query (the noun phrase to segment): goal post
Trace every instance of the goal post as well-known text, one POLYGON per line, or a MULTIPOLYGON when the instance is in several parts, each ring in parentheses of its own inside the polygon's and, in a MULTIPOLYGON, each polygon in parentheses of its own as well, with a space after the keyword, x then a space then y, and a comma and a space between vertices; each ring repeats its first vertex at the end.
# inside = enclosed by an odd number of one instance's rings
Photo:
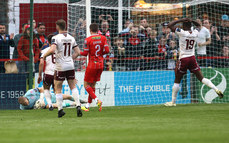
MULTIPOLYGON (((204 0, 200 1, 194 0, 182 0, 168 1, 164 2, 159 0, 154 2, 145 0, 109 0, 111 1, 95 0, 91 1, 90 8, 92 17, 88 18, 87 10, 89 9, 88 0, 81 0, 83 1, 69 4, 70 9, 75 12, 68 11, 77 18, 84 13, 86 13, 86 19, 99 24, 100 32, 107 37, 110 44, 111 53, 106 56, 104 70, 114 74, 114 95, 115 105, 128 105, 151 104, 162 104, 171 100, 171 93, 174 80, 174 70, 176 62, 178 59, 178 39, 175 34, 170 31, 167 26, 168 22, 179 18, 188 17, 196 20, 200 19, 210 32, 212 43, 206 46, 206 54, 202 55, 196 52, 196 58, 201 67, 204 76, 208 78, 221 90, 227 95, 228 91, 227 83, 229 74, 225 71, 228 69, 228 54, 221 52, 227 50, 227 38, 228 33, 224 29, 228 28, 228 11, 229 5, 228 1, 222 0, 204 0), (217 41, 217 35, 222 35, 221 39, 217 41), (134 26, 128 26, 129 23, 133 23, 134 26), (213 28, 218 28, 217 34, 213 28), (131 36, 137 33, 136 38, 131 36), (121 38, 121 43, 122 47, 119 46, 121 38)), ((228 102, 229 98, 225 95, 224 99, 219 99, 213 91, 198 81, 192 73, 188 72, 181 82, 181 88, 179 92, 177 103, 221 103, 228 102)), ((68 19, 70 24, 80 19, 68 19)), ((110 80, 108 75, 105 80, 110 80)), ((72 27, 68 30, 72 33, 72 27)), ((181 24, 177 26, 183 26, 181 24)))

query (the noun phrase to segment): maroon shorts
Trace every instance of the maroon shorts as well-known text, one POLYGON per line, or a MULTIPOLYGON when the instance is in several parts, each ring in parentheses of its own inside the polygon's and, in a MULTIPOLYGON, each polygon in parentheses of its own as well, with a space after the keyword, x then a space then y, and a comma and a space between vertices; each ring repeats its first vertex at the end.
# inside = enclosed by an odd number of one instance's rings
POLYGON ((50 87, 52 84, 53 89, 54 87, 54 76, 52 75, 44 74, 43 79, 43 84, 45 84, 45 85, 50 87))
POLYGON ((101 80, 100 79, 100 78, 103 71, 103 68, 95 69, 87 68, 85 74, 84 82, 85 81, 89 83, 93 83, 101 80))
POLYGON ((193 73, 193 72, 198 71, 200 71, 200 68, 196 61, 195 56, 190 56, 192 57, 181 58, 183 59, 178 60, 176 65, 175 72, 176 73, 186 74, 187 73, 187 69, 188 70, 193 73))
POLYGON ((54 79, 60 81, 64 81, 65 79, 70 80, 72 79, 73 81, 75 78, 75 71, 73 70, 69 70, 67 71, 55 71, 54 75, 54 79))

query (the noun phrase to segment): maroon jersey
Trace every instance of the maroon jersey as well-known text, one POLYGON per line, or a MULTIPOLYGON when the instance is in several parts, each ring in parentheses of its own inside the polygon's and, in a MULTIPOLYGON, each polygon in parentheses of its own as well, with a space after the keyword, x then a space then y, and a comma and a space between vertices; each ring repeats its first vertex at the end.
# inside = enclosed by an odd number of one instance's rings
POLYGON ((96 34, 93 35, 85 39, 84 48, 84 52, 81 52, 81 55, 86 56, 89 54, 89 61, 88 68, 92 68, 96 69, 99 68, 103 68, 103 55, 109 53, 109 46, 108 46, 106 37, 102 35, 96 34))

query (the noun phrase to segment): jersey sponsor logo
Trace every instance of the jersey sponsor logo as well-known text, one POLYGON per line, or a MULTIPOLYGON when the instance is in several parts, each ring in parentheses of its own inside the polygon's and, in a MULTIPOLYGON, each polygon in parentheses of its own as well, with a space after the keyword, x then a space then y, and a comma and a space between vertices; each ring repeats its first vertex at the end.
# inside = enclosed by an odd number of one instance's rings
POLYGON ((96 37, 92 37, 92 39, 101 39, 101 36, 94 36, 96 37))
MULTIPOLYGON (((204 101, 204 102, 209 104, 212 103, 213 100, 218 97, 217 93, 214 93, 216 92, 212 89, 208 90, 204 95, 203 91, 204 93, 204 87, 207 85, 203 84, 200 91, 201 91, 201 96, 204 101)), ((221 76, 221 81, 218 81, 220 82, 216 83, 216 87, 223 92, 226 90, 227 81, 224 75, 220 72, 214 69, 215 73, 215 75, 211 78, 210 79, 211 81, 215 79, 217 79, 219 78, 220 79, 219 76, 221 76)), ((219 80, 215 80, 217 81, 219 80)))
POLYGON ((140 39, 138 38, 129 38, 129 43, 132 45, 136 45, 140 44, 140 39))

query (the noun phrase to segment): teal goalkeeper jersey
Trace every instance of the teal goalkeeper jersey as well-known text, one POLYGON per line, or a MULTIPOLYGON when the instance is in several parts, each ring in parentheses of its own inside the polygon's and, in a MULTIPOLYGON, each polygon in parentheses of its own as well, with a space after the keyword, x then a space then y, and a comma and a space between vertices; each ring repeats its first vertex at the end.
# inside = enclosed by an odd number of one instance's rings
POLYGON ((34 105, 37 100, 39 100, 40 96, 40 93, 38 89, 36 88, 34 89, 32 89, 28 90, 24 96, 25 97, 29 100, 29 105, 28 106, 24 106, 20 104, 20 109, 23 110, 29 109, 33 109, 34 105))

